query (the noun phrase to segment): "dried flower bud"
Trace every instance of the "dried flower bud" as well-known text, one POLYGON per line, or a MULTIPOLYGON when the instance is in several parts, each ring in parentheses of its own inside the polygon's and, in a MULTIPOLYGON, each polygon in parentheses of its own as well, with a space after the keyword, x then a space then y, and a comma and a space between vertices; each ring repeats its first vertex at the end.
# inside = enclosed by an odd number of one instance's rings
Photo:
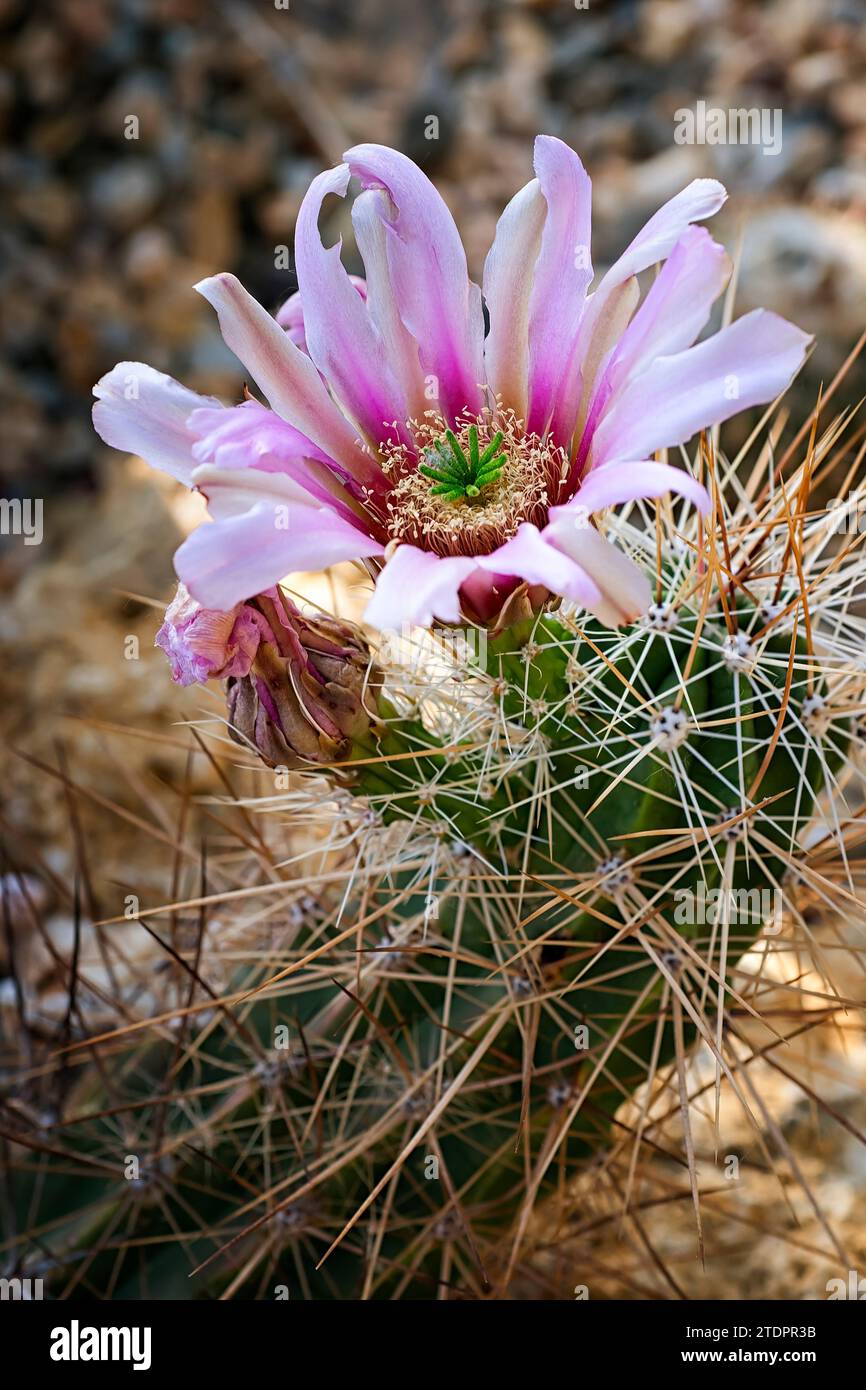
POLYGON ((176 594, 166 612, 164 621, 155 639, 155 644, 164 651, 169 660, 173 680, 183 686, 205 682, 212 677, 220 679, 245 675, 249 670, 260 640, 266 628, 260 613, 249 604, 239 604, 227 612, 205 609, 189 594, 184 584, 179 584, 176 594))
POLYGON ((308 619, 280 590, 273 589, 250 602, 261 615, 268 634, 261 641, 248 674, 227 681, 228 716, 231 734, 239 742, 254 745, 264 762, 271 766, 301 767, 305 765, 331 763, 348 757, 353 744, 365 738, 375 717, 382 673, 371 663, 368 645, 358 629, 324 616, 308 619))

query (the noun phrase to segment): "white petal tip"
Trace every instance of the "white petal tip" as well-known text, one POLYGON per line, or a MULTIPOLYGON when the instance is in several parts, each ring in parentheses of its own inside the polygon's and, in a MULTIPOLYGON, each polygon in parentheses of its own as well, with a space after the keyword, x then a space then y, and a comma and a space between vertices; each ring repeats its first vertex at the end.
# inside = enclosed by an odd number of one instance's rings
POLYGON ((219 272, 218 274, 202 279, 193 286, 194 291, 200 294, 210 303, 214 303, 215 299, 238 283, 235 276, 228 272, 219 272))

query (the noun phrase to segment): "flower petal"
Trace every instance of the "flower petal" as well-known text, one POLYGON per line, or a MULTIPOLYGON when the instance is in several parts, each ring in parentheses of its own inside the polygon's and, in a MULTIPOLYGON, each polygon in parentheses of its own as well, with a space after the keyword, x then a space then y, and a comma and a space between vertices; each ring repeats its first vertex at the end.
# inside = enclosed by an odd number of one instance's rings
POLYGON ((176 573, 202 607, 225 610, 269 588, 287 574, 306 569, 319 570, 337 562, 382 554, 383 547, 329 508, 319 506, 290 479, 253 470, 232 473, 207 465, 196 471, 196 481, 208 499, 209 510, 217 519, 201 526, 182 544, 175 556, 176 573), (309 506, 298 498, 306 496, 309 506))
POLYGON ((693 344, 709 319, 713 305, 729 280, 731 263, 722 246, 715 242, 705 228, 691 226, 680 237, 634 318, 620 340, 611 365, 610 384, 613 391, 626 379, 635 375, 657 357, 683 351, 693 344))
POLYGON ((423 372, 437 379, 439 407, 451 422, 466 408, 474 415, 482 409, 483 319, 480 289, 468 280, 465 252, 451 214, 437 190, 418 167, 404 155, 380 145, 363 144, 350 149, 343 157, 365 188, 383 188, 390 196, 387 249, 392 290, 401 318, 418 345, 423 372))
MULTIPOLYGON (((563 397, 570 405, 577 398, 580 402, 577 413, 578 429, 581 428, 596 388, 596 374, 600 360, 598 353, 593 371, 587 371, 586 365, 593 353, 593 342, 608 315, 611 297, 623 298, 616 294, 634 277, 654 264, 665 260, 689 225, 712 215, 722 206, 727 196, 724 186, 713 179, 696 179, 667 202, 648 221, 623 254, 605 274, 595 292, 588 297, 568 378, 563 390, 563 397), (576 384, 582 375, 580 389, 576 384)), ((560 435, 566 435, 568 427, 560 424, 560 435)), ((614 345, 606 340, 606 349, 614 345)))
MULTIPOLYGON (((291 341, 303 351, 308 353, 305 330, 303 305, 300 292, 296 292, 289 296, 275 315, 276 321, 286 332, 291 341)), ((348 279, 355 288, 362 300, 366 300, 367 292, 365 279, 349 274, 348 279)))
MULTIPOLYGON (((680 238, 634 318, 622 334, 597 383, 585 423, 580 421, 581 435, 576 458, 576 473, 580 473, 589 452, 596 428, 625 385, 657 357, 681 351, 691 346, 710 317, 712 306, 724 287, 730 273, 730 263, 722 247, 715 243, 704 228, 688 227, 680 238)), ((609 306, 615 304, 624 287, 619 287, 608 302, 609 306)), ((602 336, 597 331, 592 347, 602 336)), ((637 285, 633 276, 626 284, 637 285)))
POLYGON ((552 508, 550 515, 553 520, 560 514, 574 513, 576 508, 589 514, 634 500, 656 498, 672 491, 688 499, 705 515, 711 510, 711 501, 706 489, 685 470, 657 462, 644 460, 632 462, 620 462, 592 470, 584 479, 574 497, 565 506, 552 508))
POLYGON ((231 676, 242 677, 248 674, 260 642, 268 624, 259 612, 247 605, 238 605, 226 612, 202 608, 190 595, 184 585, 180 584, 155 639, 155 644, 164 651, 169 661, 173 680, 183 686, 231 676))
POLYGON ((141 457, 152 466, 163 470, 189 486, 195 464, 192 450, 195 440, 186 426, 190 413, 201 407, 220 408, 220 403, 212 397, 205 397, 192 392, 170 377, 142 363, 124 362, 117 365, 98 382, 93 391, 98 403, 93 407, 93 423, 98 434, 110 446, 141 457))
POLYGON ((543 585, 553 593, 585 606, 600 601, 601 592, 597 585, 572 557, 548 544, 535 525, 527 522, 521 524, 513 537, 491 554, 477 559, 478 566, 491 573, 516 577, 534 585, 543 585))
POLYGON ((460 591, 461 610, 472 615, 472 620, 483 625, 489 625, 498 621, 506 601, 520 586, 520 581, 513 576, 489 573, 477 567, 461 584, 460 591))
POLYGON ((574 515, 568 516, 568 508, 559 508, 557 518, 550 523, 543 533, 548 542, 578 562, 595 582, 601 592, 599 600, 583 604, 599 621, 610 627, 618 627, 632 622, 645 611, 651 600, 651 588, 648 578, 630 558, 604 538, 593 526, 577 525, 574 515))
POLYGON ((325 249, 317 225, 323 201, 330 194, 345 196, 351 171, 344 163, 319 175, 311 184, 299 210, 295 236, 295 259, 303 312, 303 330, 308 352, 345 410, 366 437, 375 444, 396 435, 391 423, 406 420, 405 403, 384 356, 381 340, 363 302, 341 262, 341 241, 325 249))
POLYGON ((466 557, 443 558, 409 545, 400 545, 377 578, 375 592, 365 612, 365 621, 381 630, 398 631, 405 625, 430 626, 436 617, 447 624, 460 622, 459 588, 462 582, 476 567, 476 560, 466 557))
POLYGON ((584 460, 584 438, 589 443, 594 422, 598 417, 604 397, 598 389, 606 363, 610 360, 611 353, 627 328, 640 298, 640 290, 636 277, 632 277, 615 287, 605 301, 597 317, 593 334, 587 341, 582 359, 576 357, 562 390, 554 415, 551 428, 555 438, 566 444, 573 435, 578 448, 577 473, 584 460))
POLYGON ((287 298, 275 315, 276 322, 284 329, 291 342, 301 350, 308 354, 305 332, 302 300, 299 292, 295 292, 287 298))
POLYGON ((232 469, 254 467, 267 471, 281 471, 282 461, 294 458, 314 458, 327 463, 328 457, 293 426, 256 400, 247 400, 238 405, 196 409, 189 418, 188 429, 195 438, 193 457, 200 462, 212 462, 221 467, 232 469))
POLYGON ((727 194, 722 184, 715 180, 702 178, 694 180, 666 203, 650 218, 623 254, 607 272, 600 283, 598 293, 606 292, 630 277, 667 258, 688 226, 715 214, 726 201, 727 194))
MULTIPOLYGON (((211 515, 218 519, 225 516, 236 515, 263 500, 269 500, 282 508, 287 529, 294 527, 293 514, 308 509, 319 510, 321 503, 319 496, 312 492, 306 481, 283 472, 269 472, 256 468, 230 469, 206 462, 195 469, 192 476, 193 485, 206 497, 211 515)), ((347 519, 362 533, 366 532, 365 521, 353 515, 347 519)), ((380 553, 381 545, 367 553, 380 553)), ((325 506, 332 507, 332 499, 328 498, 325 506)))
POLYGON ((352 218, 357 246, 365 267, 367 309, 381 340, 385 359, 390 365, 394 377, 399 383, 405 405, 406 419, 421 419, 434 402, 425 394, 424 372, 421 366, 418 344, 402 320, 392 288, 388 256, 390 204, 388 194, 380 188, 362 191, 352 205, 352 218))
POLYGON ((483 277, 483 292, 490 319, 490 328, 484 347, 487 381, 493 393, 500 397, 505 408, 514 410, 520 419, 526 419, 528 400, 529 346, 529 317, 534 268, 538 257, 547 210, 547 205, 537 179, 533 179, 511 199, 498 221, 494 240, 485 262, 483 277))
POLYGON ((192 451, 198 463, 213 463, 217 468, 232 470, 251 468, 263 473, 281 473, 293 479, 320 501, 332 506, 349 520, 354 520, 358 503, 350 500, 361 496, 360 488, 314 445, 273 411, 251 399, 235 407, 204 408, 194 411, 188 422, 190 433, 197 438, 192 451))
POLYGON ((529 311, 529 380, 527 428, 541 436, 548 426, 574 354, 580 322, 593 272, 590 260, 591 214, 591 182, 579 158, 565 143, 552 137, 540 136, 535 141, 534 165, 547 210, 540 250, 534 271, 529 311))
POLYGON ((594 465, 613 460, 644 457, 657 449, 683 443, 699 431, 754 405, 770 402, 787 387, 804 360, 811 337, 780 317, 765 310, 755 310, 700 344, 680 353, 658 358, 650 367, 626 385, 610 413, 606 413, 595 434, 590 457, 594 465))
POLYGON ((247 292, 233 275, 224 273, 199 282, 194 288, 216 309, 224 339, 256 381, 274 409, 358 480, 378 489, 382 484, 382 474, 373 459, 359 447, 354 429, 336 407, 311 359, 293 344, 276 322, 247 292))

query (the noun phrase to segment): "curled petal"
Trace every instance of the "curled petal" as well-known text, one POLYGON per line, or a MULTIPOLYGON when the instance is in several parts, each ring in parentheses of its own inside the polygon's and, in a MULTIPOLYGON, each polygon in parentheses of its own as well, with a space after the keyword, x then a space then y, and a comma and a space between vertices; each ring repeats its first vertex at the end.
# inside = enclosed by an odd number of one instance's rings
POLYGON ((284 530, 292 525, 291 513, 316 506, 316 500, 303 485, 287 475, 254 469, 229 469, 213 464, 202 464, 197 467, 193 475, 193 484, 206 497, 211 515, 217 520, 236 515, 266 499, 280 506, 289 515, 284 530))
MULTIPOLYGON (((730 276, 730 263, 722 247, 713 241, 704 228, 689 227, 682 235, 631 323, 625 329, 599 380, 582 433, 576 459, 577 471, 581 469, 589 452, 597 424, 611 408, 621 390, 657 357, 681 351, 691 346, 709 319, 713 305, 730 276)), ((610 306, 616 302, 624 287, 619 287, 611 297, 610 306)), ((593 345, 600 340, 602 334, 597 331, 593 345)), ((626 285, 637 285, 633 277, 626 285)))
POLYGON ((189 431, 194 437, 193 454, 198 463, 212 462, 220 467, 232 469, 254 467, 267 471, 281 471, 282 461, 294 458, 315 458, 322 462, 328 462, 327 456, 308 439, 280 416, 255 400, 248 400, 236 406, 196 409, 188 420, 189 431))
POLYGON ((683 443, 702 429, 725 420, 744 409, 774 400, 789 384, 804 361, 811 337, 781 318, 765 310, 755 310, 700 344, 680 353, 656 359, 652 365, 628 384, 596 431, 590 456, 594 465, 619 459, 644 457, 658 449, 683 443))
POLYGON ((365 143, 349 150, 343 157, 365 188, 382 188, 389 194, 386 228, 388 261, 392 291, 400 317, 416 342, 424 373, 435 379, 440 410, 452 421, 465 409, 476 415, 484 403, 480 387, 482 379, 483 318, 480 289, 469 282, 465 254, 456 226, 440 194, 420 169, 407 157, 383 146, 365 143))
POLYGON ((552 545, 577 561, 595 582, 600 592, 600 599, 583 604, 600 622, 610 627, 619 627, 633 622, 645 611, 651 600, 651 589, 648 578, 630 558, 610 543, 593 526, 575 525, 575 517, 567 515, 568 508, 559 508, 557 518, 545 528, 544 537, 552 545))
POLYGON ((593 580, 571 556, 547 543, 542 533, 531 523, 522 523, 512 538, 491 554, 477 559, 478 567, 491 573, 519 578, 533 585, 542 585, 554 593, 586 607, 601 600, 601 591, 593 580))
MULTIPOLYGON (((289 296, 275 316, 277 322, 286 332, 291 341, 301 350, 308 353, 304 319, 303 299, 299 291, 289 296)), ((348 279, 363 300, 367 297, 366 281, 361 277, 349 274, 348 279)))
POLYGON ((198 463, 211 463, 220 469, 235 470, 249 468, 264 473, 283 473, 320 501, 332 506, 351 521, 354 516, 352 497, 360 496, 360 491, 322 451, 274 412, 251 399, 238 406, 209 408, 194 411, 189 420, 189 431, 197 438, 192 451, 198 463))
POLYGON ((555 438, 566 444, 573 434, 578 444, 577 470, 582 465, 591 438, 592 430, 607 396, 603 387, 604 367, 628 326, 640 298, 637 277, 631 277, 611 292, 599 313, 592 336, 587 340, 585 354, 568 376, 556 408, 552 428, 555 438))
POLYGON ((110 446, 141 457, 152 466, 161 469, 189 486, 195 464, 193 453, 194 438, 186 424, 192 412, 201 407, 220 408, 219 401, 192 392, 170 377, 142 363, 124 362, 117 365, 98 382, 94 389, 97 402, 93 409, 93 423, 98 434, 110 446))
POLYGON ((590 255, 591 217, 591 182, 579 158, 565 143, 552 137, 539 136, 535 142, 534 165, 547 210, 538 259, 535 265, 529 310, 529 387, 527 428, 542 435, 552 417, 574 352, 588 287, 593 276, 590 255))
POLYGON ((359 447, 354 429, 336 407, 312 361, 292 343, 276 322, 247 292, 235 276, 225 273, 202 281, 195 287, 216 310, 224 340, 246 367, 275 410, 355 478, 375 488, 381 487, 382 475, 374 460, 359 447))
POLYGON ((296 292, 288 297, 275 316, 277 322, 285 331, 291 342, 297 347, 309 355, 307 346, 304 322, 303 306, 300 293, 296 292))
POLYGON ((173 680, 183 686, 204 682, 212 678, 244 677, 249 673, 260 642, 267 631, 267 625, 259 612, 243 604, 236 606, 227 612, 205 609, 193 599, 181 583, 155 639, 155 644, 164 651, 169 660, 173 680))
POLYGON ((180 547, 174 559, 177 573, 195 599, 205 607, 224 610, 271 587, 289 573, 310 569, 321 569, 337 562, 382 554, 384 547, 331 508, 322 506, 292 479, 251 469, 233 472, 206 465, 196 470, 194 481, 205 495, 215 522, 200 526, 180 547))
POLYGON ((405 403, 392 376, 375 326, 341 262, 341 241, 327 249, 323 246, 317 222, 323 202, 328 193, 344 197, 350 175, 345 163, 314 178, 303 201, 297 220, 295 243, 296 266, 303 310, 303 329, 308 353, 349 415, 367 438, 376 443, 394 436, 393 422, 405 420, 405 403))
POLYGON ((688 499, 705 515, 711 510, 711 501, 706 489, 685 470, 653 461, 646 461, 620 462, 592 470, 582 482, 573 499, 566 505, 551 509, 551 518, 580 512, 589 514, 634 500, 657 498, 671 491, 688 499))
POLYGON ((365 621, 382 630, 398 631, 405 625, 430 626, 436 618, 447 623, 460 622, 459 588, 461 584, 476 568, 476 560, 464 557, 443 558, 409 545, 400 545, 377 578, 375 592, 365 612, 365 621))
POLYGON ((727 194, 722 184, 714 179, 695 179, 666 203, 650 218, 623 254, 604 276, 599 287, 599 294, 610 289, 653 265, 666 259, 688 226, 715 214, 726 201, 727 194))
POLYGON ((360 193, 352 206, 352 218, 358 250, 363 260, 366 276, 366 299, 368 312, 381 341, 385 359, 389 363, 394 377, 399 383, 405 405, 405 418, 421 420, 433 403, 425 393, 425 381, 419 355, 419 345, 403 321, 392 289, 388 253, 390 200, 384 189, 372 188, 360 193))
POLYGON ((731 263, 723 248, 713 240, 705 228, 692 226, 683 233, 650 289, 642 305, 619 342, 611 368, 611 387, 614 391, 625 380, 636 375, 657 357, 683 351, 693 344, 709 319, 712 307, 730 277, 731 263))
MULTIPOLYGON (((713 215, 725 202, 727 195, 723 185, 713 179, 696 179, 667 202, 647 222, 624 253, 604 275, 597 289, 587 300, 567 383, 562 394, 568 402, 579 400, 578 421, 581 426, 596 388, 596 366, 592 372, 587 371, 585 365, 593 353, 592 343, 608 315, 612 298, 623 298, 618 292, 636 275, 668 257, 689 225, 713 215)), ((606 343, 606 349, 615 345, 613 340, 606 343)), ((563 425, 560 429, 564 436, 568 429, 563 425)))
POLYGON ((505 408, 513 409, 519 418, 526 419, 528 404, 529 344, 529 318, 534 269, 538 256, 548 207, 537 179, 533 179, 511 199, 498 221, 494 240, 485 262, 483 278, 483 292, 490 319, 490 328, 484 349, 487 380, 494 395, 500 397, 505 408))

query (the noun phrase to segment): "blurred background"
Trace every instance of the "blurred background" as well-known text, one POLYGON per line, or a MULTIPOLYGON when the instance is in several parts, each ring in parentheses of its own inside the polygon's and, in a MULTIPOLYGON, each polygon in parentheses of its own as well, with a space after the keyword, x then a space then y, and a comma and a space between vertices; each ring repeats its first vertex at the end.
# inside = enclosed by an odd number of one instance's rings
MULTIPOLYGON (((659 205, 697 175, 719 176, 732 196, 712 230, 738 257, 737 310, 765 304, 817 335, 818 345, 791 403, 805 415, 821 382, 829 383, 866 325, 866 17, 861 0, 589 0, 589 5, 471 0, 403 8, 383 0, 156 0, 0 0, 0 408, 0 496, 44 500, 44 541, 38 546, 0 537, 0 728, 4 741, 2 832, 7 855, 46 884, 51 939, 61 953, 69 939, 68 884, 78 832, 87 830, 94 901, 107 914, 132 861, 143 892, 165 893, 166 849, 139 821, 159 823, 159 789, 180 781, 183 739, 173 723, 215 712, 216 695, 173 687, 152 638, 173 588, 172 553, 199 511, 176 485, 101 445, 90 424, 91 387, 119 359, 143 360, 202 391, 237 399, 243 373, 218 336, 212 311, 190 288, 202 276, 229 269, 271 310, 295 289, 290 256, 298 206, 311 178, 359 140, 391 143, 420 162, 456 215, 476 281, 503 205, 531 175, 532 138, 540 131, 559 135, 579 152, 594 182, 594 264, 603 270, 659 205), (701 102, 712 108, 781 111, 782 147, 675 143, 676 112, 701 102), (73 819, 59 778, 44 763, 89 789, 73 819)), ((773 1247, 751 1241, 747 1292, 744 1263, 703 1285, 705 1296, 778 1296, 773 1247)), ((835 1186, 824 1199, 844 1223, 863 1188, 862 1150, 828 1153, 811 1142, 815 1180, 829 1167, 835 1186)), ((20 968, 48 1016, 64 1004, 55 959, 38 950, 20 968)), ((330 212, 326 240, 345 235, 348 268, 357 270, 345 209, 330 212)), ((864 392, 864 373, 855 365, 836 401, 853 405, 864 392)), ((200 758, 192 775, 192 792, 213 790, 213 774, 200 758)), ((762 1210, 779 1198, 770 1178, 753 1196, 762 1210)), ((862 1070, 862 1043, 851 1044, 847 1064, 862 1070)), ((694 1246, 688 1221, 678 1236, 683 1253, 694 1246)))

